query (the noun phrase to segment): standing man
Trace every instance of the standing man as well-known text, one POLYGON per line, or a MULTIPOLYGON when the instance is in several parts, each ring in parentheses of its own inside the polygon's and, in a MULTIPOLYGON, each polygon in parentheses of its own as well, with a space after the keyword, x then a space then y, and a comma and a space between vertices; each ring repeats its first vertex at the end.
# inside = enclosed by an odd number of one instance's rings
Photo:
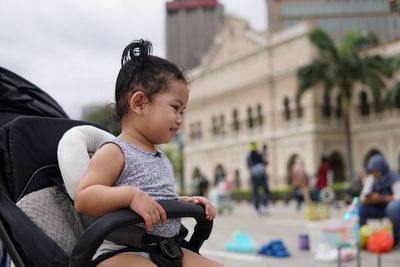
POLYGON ((400 238, 400 176, 397 172, 391 171, 386 161, 382 155, 378 154, 373 156, 368 160, 367 169, 370 174, 365 183, 360 196, 361 202, 359 213, 359 222, 361 226, 367 223, 367 219, 372 218, 379 218, 388 217, 393 225, 393 236, 395 244, 399 244, 400 238))
POLYGON ((267 184, 267 179, 266 175, 265 168, 266 161, 263 154, 258 151, 256 142, 252 142, 250 145, 250 150, 248 154, 246 159, 247 163, 250 173, 252 186, 252 196, 253 204, 255 208, 258 215, 269 215, 269 212, 267 208, 269 196, 269 190, 267 184), (262 188, 263 192, 262 203, 260 207, 259 188, 262 188))

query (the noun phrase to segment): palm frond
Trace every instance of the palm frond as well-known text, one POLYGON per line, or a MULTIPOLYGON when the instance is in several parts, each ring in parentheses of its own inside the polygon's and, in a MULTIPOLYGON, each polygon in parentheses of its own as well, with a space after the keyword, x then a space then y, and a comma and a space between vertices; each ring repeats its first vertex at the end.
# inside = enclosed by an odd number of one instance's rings
POLYGON ((400 56, 395 56, 391 58, 392 62, 392 67, 394 71, 399 71, 400 69, 400 56))
POLYGON ((310 63, 300 68, 297 73, 298 87, 297 89, 296 100, 299 104, 300 99, 304 92, 305 92, 309 89, 322 82, 324 82, 326 76, 326 72, 327 66, 325 63, 318 60, 315 60, 310 63))
MULTIPOLYGON (((393 66, 391 58, 386 58, 382 57, 379 55, 376 55, 372 56, 368 56, 360 58, 360 63, 362 75, 363 77, 367 77, 371 76, 378 77, 383 81, 383 78, 391 78, 393 74, 393 66)), ((382 86, 386 85, 383 82, 382 86)))
POLYGON ((335 44, 332 39, 326 32, 321 29, 318 28, 311 32, 310 36, 310 40, 313 45, 317 48, 319 55, 320 59, 333 60, 337 60, 338 58, 338 50, 335 44))
POLYGON ((384 100, 384 104, 385 108, 391 109, 394 108, 400 108, 400 81, 399 81, 393 85, 389 90, 385 96, 384 100))
POLYGON ((342 51, 346 51, 357 54, 362 50, 376 45, 379 44, 379 39, 377 35, 371 32, 366 33, 354 31, 349 31, 344 35, 342 44, 341 49, 342 51))
POLYGON ((385 86, 385 84, 382 78, 378 75, 369 75, 371 76, 367 76, 365 80, 365 84, 368 86, 372 93, 375 99, 379 100, 381 95, 382 90, 385 86))

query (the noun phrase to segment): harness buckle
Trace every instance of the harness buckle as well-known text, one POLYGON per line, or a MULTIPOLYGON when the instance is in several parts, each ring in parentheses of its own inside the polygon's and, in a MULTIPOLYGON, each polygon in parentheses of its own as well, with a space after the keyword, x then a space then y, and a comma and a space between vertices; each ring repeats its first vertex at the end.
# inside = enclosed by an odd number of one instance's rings
POLYGON ((174 238, 166 238, 168 239, 164 239, 159 242, 159 247, 164 254, 165 255, 168 257, 172 259, 179 259, 183 256, 183 252, 180 246, 175 240, 174 238))

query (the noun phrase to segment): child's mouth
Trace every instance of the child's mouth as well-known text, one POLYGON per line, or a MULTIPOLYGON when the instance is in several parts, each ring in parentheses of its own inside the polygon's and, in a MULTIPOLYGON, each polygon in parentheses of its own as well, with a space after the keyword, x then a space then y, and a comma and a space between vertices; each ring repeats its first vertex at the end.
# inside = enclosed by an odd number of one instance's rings
POLYGON ((170 129, 174 135, 179 131, 179 128, 170 128, 170 129))

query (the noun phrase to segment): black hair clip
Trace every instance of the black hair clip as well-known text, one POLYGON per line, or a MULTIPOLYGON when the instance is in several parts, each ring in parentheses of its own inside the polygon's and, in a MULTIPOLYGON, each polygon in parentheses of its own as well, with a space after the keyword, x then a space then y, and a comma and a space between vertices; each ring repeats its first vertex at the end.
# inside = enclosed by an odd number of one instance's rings
POLYGON ((136 63, 137 62, 140 67, 142 65, 145 58, 152 53, 152 46, 151 42, 141 39, 139 40, 134 41, 127 46, 122 53, 121 64, 123 66, 129 62, 134 58, 138 59, 134 62, 136 63))

